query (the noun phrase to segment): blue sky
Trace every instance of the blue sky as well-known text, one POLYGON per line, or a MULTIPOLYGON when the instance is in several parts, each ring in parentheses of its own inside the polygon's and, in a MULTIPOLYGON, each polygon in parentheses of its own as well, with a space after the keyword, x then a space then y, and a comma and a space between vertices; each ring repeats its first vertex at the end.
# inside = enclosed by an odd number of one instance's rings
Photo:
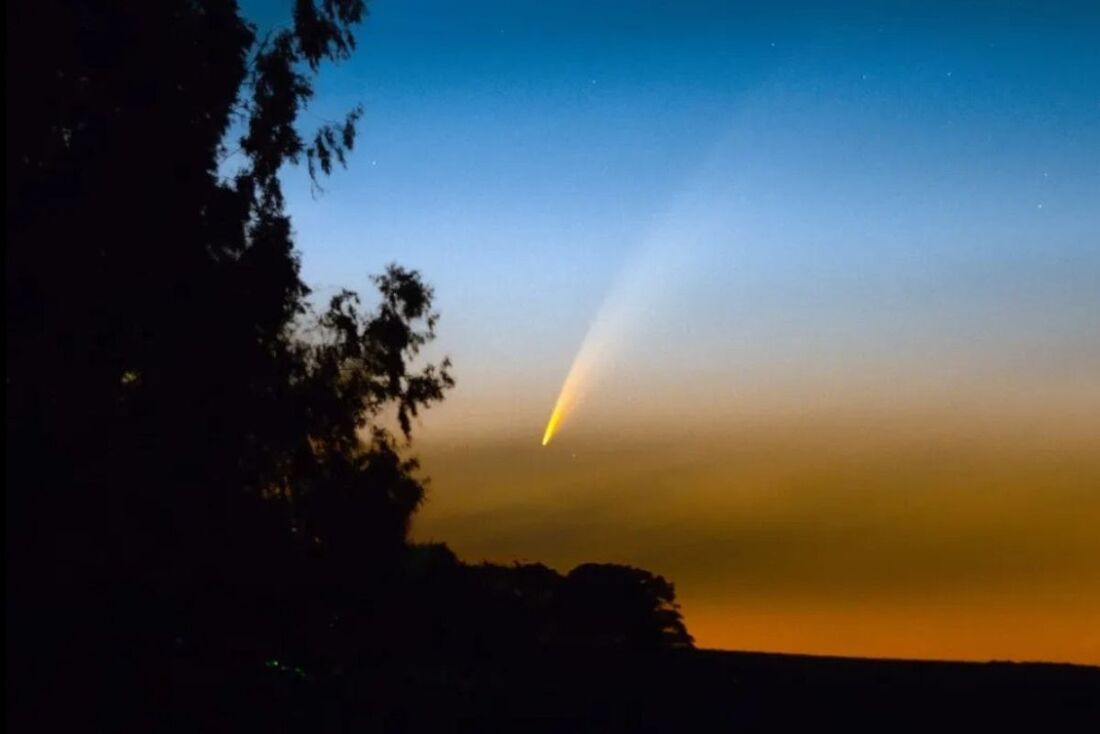
MULTIPOLYGON (((365 275, 392 258, 422 269, 437 287, 446 318, 443 333, 493 344, 494 334, 552 323, 533 350, 571 348, 610 284, 666 210, 687 188, 699 192, 699 205, 722 211, 738 243, 683 243, 735 257, 741 272, 755 271, 757 284, 804 292, 831 278, 849 299, 881 282, 914 288, 973 290, 970 279, 1027 276, 1027 288, 1076 289, 1098 262, 1100 167, 1100 13, 1086 4, 957 3, 770 4, 687 2, 374 2, 355 57, 345 65, 325 69, 306 122, 332 117, 356 102, 367 108, 349 171, 337 174, 317 199, 298 173, 287 177, 306 279, 323 291, 338 285, 365 286, 365 275)), ((725 291, 727 272, 712 265, 698 272, 702 293, 725 291)))
MULTIPOLYGON (((458 387, 417 433, 433 491, 417 521, 416 536, 444 539, 469 559, 533 557, 562 567, 588 558, 640 564, 676 579, 689 625, 703 644, 836 653, 1100 661, 1100 641, 1084 621, 1100 613, 1097 549, 1100 401, 1100 6, 1093 2, 574 2, 376 0, 350 62, 323 70, 305 127, 364 105, 356 151, 316 197, 300 169, 285 174, 304 278, 322 296, 341 286, 369 291, 369 276, 392 260, 420 269, 436 288, 441 319, 438 350, 454 357, 458 387), (538 443, 563 380, 593 323, 596 346, 586 400, 545 450, 538 443)), ((245 13, 266 25, 289 16, 289 2, 245 2, 245 13)))

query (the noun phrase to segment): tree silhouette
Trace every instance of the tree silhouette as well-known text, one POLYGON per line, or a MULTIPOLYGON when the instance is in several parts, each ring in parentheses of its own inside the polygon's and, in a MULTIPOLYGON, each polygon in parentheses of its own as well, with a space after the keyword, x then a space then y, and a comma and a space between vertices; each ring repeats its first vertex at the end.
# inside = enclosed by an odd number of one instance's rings
MULTIPOLYGON (((339 558, 359 574, 383 568, 403 546, 410 516, 423 498, 414 460, 404 458, 384 419, 391 408, 406 440, 419 410, 440 399, 452 383, 448 362, 413 372, 410 362, 435 333, 431 291, 416 272, 392 266, 376 280, 382 303, 363 313, 357 295, 343 292, 321 315, 311 315, 278 176, 285 165, 305 161, 313 178, 329 173, 354 145, 357 108, 344 121, 306 133, 297 127, 321 61, 341 61, 355 46, 354 27, 365 13, 363 0, 296 1, 291 25, 260 39, 232 0, 171 0, 146 4, 117 0, 21 0, 8 5, 6 328, 7 522, 10 569, 8 591, 22 601, 10 610, 24 631, 19 661, 48 660, 40 675, 76 691, 83 660, 114 660, 116 649, 156 650, 174 640, 254 637, 271 628, 272 605, 300 597, 308 551, 339 558)), ((133 677, 142 666, 118 664, 116 675, 133 677)), ((107 697, 106 685, 89 687, 87 700, 107 697)))
POLYGON ((682 620, 675 598, 674 586, 661 576, 640 569, 613 564, 585 563, 571 570, 566 577, 561 590, 560 610, 567 632, 591 643, 637 649, 672 647, 690 647, 693 641, 682 620))
MULTIPOLYGON (((391 403, 407 438, 417 410, 441 398, 451 381, 446 364, 412 375, 406 364, 434 333, 431 293, 416 273, 392 267, 376 281, 383 299, 377 313, 360 314, 356 295, 344 292, 311 324, 278 176, 283 166, 306 156, 313 174, 327 174, 354 144, 355 109, 342 125, 321 127, 307 145, 295 122, 312 94, 311 75, 323 60, 344 59, 354 46, 353 26, 365 13, 362 0, 295 3, 293 25, 259 41, 230 0, 141 3, 52 1, 9 6, 7 329, 8 434, 21 445, 14 495, 34 501, 29 482, 67 493, 93 510, 117 496, 124 507, 143 500, 150 485, 176 484, 186 496, 224 495, 227 488, 285 497, 292 487, 319 493, 339 475, 350 482, 368 471, 372 456, 401 476, 416 466, 392 460, 393 438, 377 426, 367 446, 358 436, 391 403), (235 121, 242 131, 237 145, 245 163, 227 180, 219 175, 226 133, 235 121), (50 467, 50 455, 70 458, 65 467, 50 467)), ((416 488, 390 496, 401 528, 420 499, 416 488)), ((113 535, 115 527, 95 524, 96 535, 113 535)))
POLYGON ((564 575, 542 563, 491 564, 465 565, 443 544, 413 546, 408 557, 414 579, 431 580, 430 584, 417 584, 417 592, 429 595, 410 606, 427 611, 416 623, 420 629, 434 631, 433 646, 466 645, 459 654, 470 655, 470 644, 489 656, 532 656, 554 649, 578 652, 653 652, 693 647, 680 613, 673 585, 664 578, 641 569, 615 564, 583 564, 564 575))

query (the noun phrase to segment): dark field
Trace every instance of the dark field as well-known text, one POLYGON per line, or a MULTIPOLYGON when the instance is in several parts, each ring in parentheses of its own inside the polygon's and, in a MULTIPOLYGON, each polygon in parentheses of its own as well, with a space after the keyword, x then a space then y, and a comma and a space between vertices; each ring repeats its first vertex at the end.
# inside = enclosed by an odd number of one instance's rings
POLYGON ((410 666, 388 678, 368 676, 339 693, 301 682, 297 691, 282 689, 292 710, 308 699, 312 713, 297 709, 306 719, 348 731, 510 731, 533 732, 808 730, 841 728, 947 730, 1097 731, 1100 721, 1100 668, 1057 664, 965 663, 837 658, 699 650, 648 656, 605 656, 558 654, 526 659, 498 660, 458 670, 452 667, 410 666))

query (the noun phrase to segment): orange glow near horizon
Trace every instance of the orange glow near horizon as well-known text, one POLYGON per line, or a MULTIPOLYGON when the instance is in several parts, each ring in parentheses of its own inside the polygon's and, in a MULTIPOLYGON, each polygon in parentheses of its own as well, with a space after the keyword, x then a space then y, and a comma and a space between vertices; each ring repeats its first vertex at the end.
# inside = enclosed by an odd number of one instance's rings
POLYGON ((811 419, 806 414, 661 431, 666 422, 650 415, 608 426, 599 419, 600 402, 616 394, 617 384, 609 384, 587 408, 585 425, 565 435, 554 435, 575 394, 564 389, 546 432, 569 453, 543 451, 521 437, 431 437, 421 445, 421 458, 434 488, 413 529, 416 540, 445 540, 466 562, 540 561, 564 572, 586 561, 622 563, 658 572, 674 583, 687 625, 700 647, 878 657, 1039 660, 1100 664, 1100 642, 1093 623, 1100 611, 1100 537, 1094 531, 1100 512, 1100 468, 1095 417, 1077 423, 1061 408, 1048 420, 981 417, 853 414, 849 419, 811 419))
POLYGON ((698 645, 703 648, 882 658, 920 659, 1050 661, 1100 665, 1100 635, 1093 629, 1098 610, 1096 599, 1039 600, 1029 604, 1001 596, 948 605, 908 600, 903 602, 860 604, 815 603, 807 600, 790 600, 785 603, 712 605, 704 603, 683 611, 698 645))

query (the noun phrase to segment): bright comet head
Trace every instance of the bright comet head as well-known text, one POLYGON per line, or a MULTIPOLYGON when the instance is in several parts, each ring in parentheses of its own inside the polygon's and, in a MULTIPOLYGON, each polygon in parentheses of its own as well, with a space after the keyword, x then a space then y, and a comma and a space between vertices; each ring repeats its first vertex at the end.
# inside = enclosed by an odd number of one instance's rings
POLYGON ((542 440, 542 445, 545 446, 549 443, 553 436, 561 419, 562 414, 561 407, 561 402, 559 398, 547 424, 542 440))
POLYGON ((578 373, 578 366, 581 361, 578 355, 563 385, 546 426, 542 440, 542 445, 545 446, 550 442, 573 403, 577 393, 578 373))

